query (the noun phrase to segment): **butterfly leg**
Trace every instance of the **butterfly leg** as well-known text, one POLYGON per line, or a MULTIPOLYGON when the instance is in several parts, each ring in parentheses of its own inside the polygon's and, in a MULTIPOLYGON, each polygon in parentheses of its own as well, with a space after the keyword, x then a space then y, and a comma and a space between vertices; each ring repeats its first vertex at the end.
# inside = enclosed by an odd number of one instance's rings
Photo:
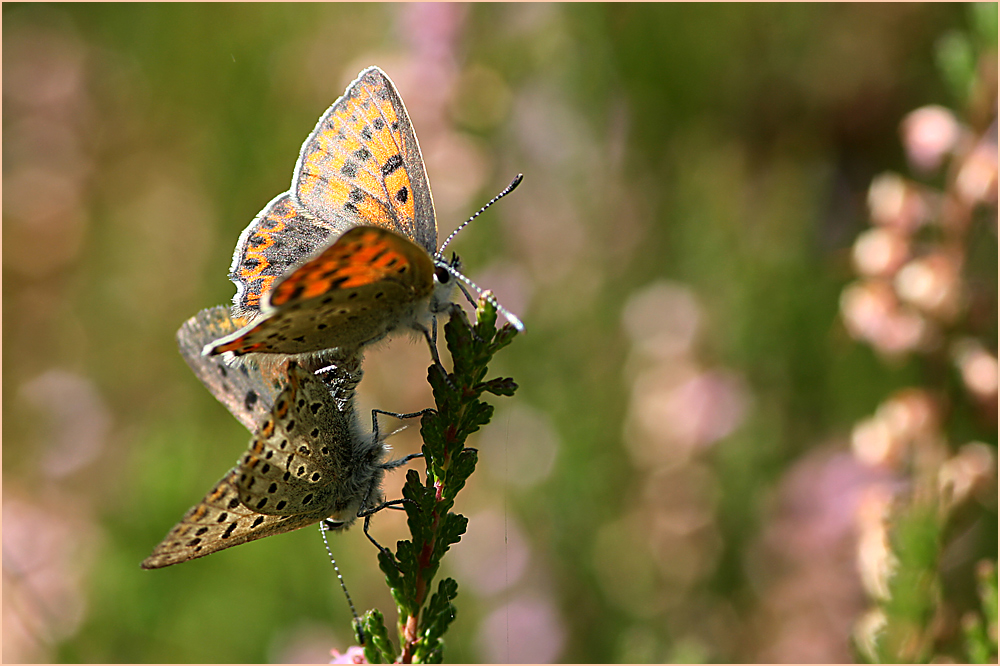
POLYGON ((465 296, 469 303, 474 307, 476 307, 477 303, 475 299, 471 295, 468 290, 462 282, 457 282, 459 288, 465 296))
POLYGON ((432 316, 432 325, 430 330, 420 324, 415 324, 415 328, 423 334, 429 346, 434 365, 438 368, 450 389, 457 390, 447 371, 441 362, 437 348, 437 318, 432 316))
POLYGON ((423 453, 414 453, 397 460, 393 460, 379 465, 380 468, 387 470, 395 469, 404 465, 415 459, 423 457, 423 453))
POLYGON ((395 564, 395 558, 390 550, 380 544, 370 535, 369 531, 371 516, 384 509, 396 507, 407 502, 415 504, 417 503, 409 498, 401 498, 401 499, 384 502, 378 506, 362 510, 358 512, 358 517, 364 517, 363 531, 368 540, 373 544, 395 564))
POLYGON ((372 409, 373 429, 373 435, 376 440, 378 437, 379 428, 377 418, 377 414, 384 414, 399 419, 404 419, 415 418, 430 413, 434 413, 435 410, 429 408, 417 412, 409 413, 396 413, 378 409, 372 409))

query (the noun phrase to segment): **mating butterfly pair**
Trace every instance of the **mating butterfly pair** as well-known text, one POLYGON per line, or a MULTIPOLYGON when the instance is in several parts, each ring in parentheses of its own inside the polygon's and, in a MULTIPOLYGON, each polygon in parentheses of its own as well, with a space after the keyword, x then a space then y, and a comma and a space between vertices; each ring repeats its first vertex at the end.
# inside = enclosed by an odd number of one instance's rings
MULTIPOLYGON (((400 328, 422 331, 437 363, 436 347, 427 327, 435 314, 450 308, 458 261, 446 262, 437 250, 437 227, 432 198, 416 136, 396 88, 380 68, 365 69, 323 116, 302 147, 289 191, 274 198, 240 235, 229 274, 237 289, 231 312, 221 307, 200 312, 177 332, 183 357, 209 389, 253 434, 248 452, 202 501, 191 509, 143 563, 143 568, 156 568, 195 558, 235 545, 320 522, 339 529, 382 506, 381 481, 385 471, 404 461, 386 461, 387 448, 376 431, 365 435, 352 405, 363 348, 400 328), (251 354, 271 361, 229 365, 229 356, 251 354)), ((524 328, 514 316, 505 313, 518 329, 524 328)))

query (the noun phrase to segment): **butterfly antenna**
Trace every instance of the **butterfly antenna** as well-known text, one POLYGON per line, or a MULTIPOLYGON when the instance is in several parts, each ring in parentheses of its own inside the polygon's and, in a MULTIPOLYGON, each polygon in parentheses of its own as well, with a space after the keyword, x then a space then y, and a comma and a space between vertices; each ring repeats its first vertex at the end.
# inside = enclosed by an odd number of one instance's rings
POLYGON ((356 631, 358 640, 361 645, 365 645, 365 639, 363 631, 361 627, 361 621, 357 613, 351 597, 346 587, 345 582, 329 546, 323 521, 319 525, 320 532, 327 552, 348 603, 353 618, 352 625, 356 631))
POLYGON ((437 265, 445 269, 456 279, 472 288, 509 321, 519 332, 523 332, 525 329, 524 325, 518 317, 499 304, 492 292, 483 290, 479 287, 467 277, 451 266, 446 263, 442 262, 437 265))
POLYGON ((438 258, 442 257, 444 251, 447 246, 456 235, 472 221, 484 212, 491 206, 505 196, 513 191, 523 180, 523 174, 518 174, 507 187, 506 187, 478 211, 451 233, 440 247, 437 253, 438 258))

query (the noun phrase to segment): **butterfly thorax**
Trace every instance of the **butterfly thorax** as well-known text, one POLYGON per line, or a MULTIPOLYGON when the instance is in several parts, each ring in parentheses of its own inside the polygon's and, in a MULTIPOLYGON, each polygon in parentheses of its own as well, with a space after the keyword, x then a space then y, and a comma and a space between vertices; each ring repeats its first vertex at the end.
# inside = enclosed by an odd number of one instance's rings
POLYGON ((388 448, 371 434, 361 434, 359 424, 357 437, 353 439, 354 445, 350 451, 344 450, 339 451, 341 467, 345 472, 340 481, 341 488, 340 501, 335 507, 335 511, 329 517, 338 523, 337 529, 345 528, 351 525, 362 511, 378 506, 384 499, 381 487, 385 472, 382 462, 388 453, 388 448))

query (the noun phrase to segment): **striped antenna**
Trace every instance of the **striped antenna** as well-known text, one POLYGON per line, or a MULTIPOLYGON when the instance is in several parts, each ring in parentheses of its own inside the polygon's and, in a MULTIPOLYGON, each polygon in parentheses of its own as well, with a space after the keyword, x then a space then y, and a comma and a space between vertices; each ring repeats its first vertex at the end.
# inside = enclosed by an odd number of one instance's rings
POLYGON ((346 587, 345 582, 333 555, 327 539, 325 526, 323 520, 319 524, 319 529, 327 552, 348 603, 353 618, 352 625, 355 629, 356 633, 356 637, 362 647, 365 643, 365 638, 360 619, 357 613, 351 597, 346 587))
POLYGON ((523 174, 518 174, 503 190, 449 235, 440 247, 435 256, 435 264, 445 270, 461 282, 460 287, 470 301, 475 303, 462 284, 467 285, 475 290, 477 294, 484 296, 489 303, 499 312, 521 333, 526 329, 519 318, 501 305, 489 290, 485 292, 457 269, 457 257, 453 265, 443 258, 443 253, 446 247, 458 233, 495 203, 518 187, 523 179, 523 174))
POLYGON ((436 256, 442 259, 444 250, 451 241, 459 232, 496 202, 514 190, 523 181, 523 174, 518 174, 509 185, 461 225, 447 237, 438 250, 436 256))

